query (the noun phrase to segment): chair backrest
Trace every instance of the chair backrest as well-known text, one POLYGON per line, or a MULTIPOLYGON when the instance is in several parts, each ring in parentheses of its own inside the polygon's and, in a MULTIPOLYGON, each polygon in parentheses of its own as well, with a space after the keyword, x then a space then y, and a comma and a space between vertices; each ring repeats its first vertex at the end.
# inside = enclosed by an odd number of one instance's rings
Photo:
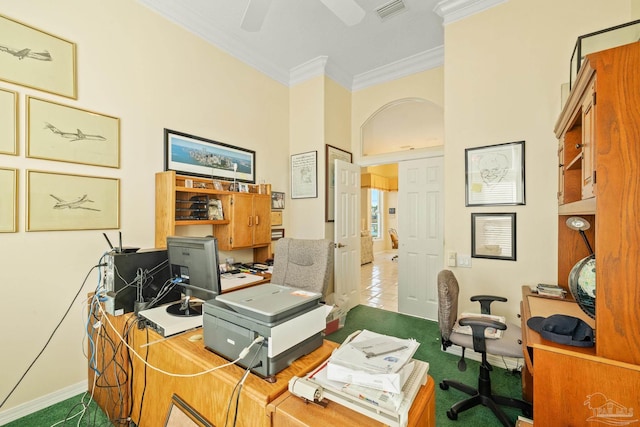
POLYGON ((457 318, 458 312, 458 304, 459 286, 454 274, 449 270, 441 270, 437 276, 438 294, 438 319, 441 336, 445 341, 449 339, 457 318))
POLYGON ((331 275, 333 271, 333 261, 334 255, 333 244, 330 240, 324 239, 313 240, 309 239, 303 239, 281 238, 275 243, 273 272, 271 279, 271 283, 288 286, 321 293, 325 298, 331 275))
POLYGON ((390 228, 389 231, 390 236, 392 241, 392 248, 397 249, 398 247, 398 236, 397 232, 394 228, 390 228))

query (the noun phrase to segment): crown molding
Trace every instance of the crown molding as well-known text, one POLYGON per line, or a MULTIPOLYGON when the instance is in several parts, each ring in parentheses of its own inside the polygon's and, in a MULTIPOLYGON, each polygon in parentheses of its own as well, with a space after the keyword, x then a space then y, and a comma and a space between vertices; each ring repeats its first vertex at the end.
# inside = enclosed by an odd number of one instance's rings
POLYGON ((326 74, 325 73, 327 66, 328 56, 319 56, 304 63, 292 68, 289 73, 289 78, 288 85, 293 86, 315 77, 326 74))
POLYGON ((351 88, 352 91, 360 90, 370 86, 383 83, 405 77, 412 74, 441 66, 444 64, 444 45, 428 50, 403 59, 354 76, 351 88))
POLYGON ((505 2, 509 0, 443 0, 438 3, 434 9, 434 12, 443 18, 443 24, 446 25, 451 23, 468 17, 488 9, 505 2))

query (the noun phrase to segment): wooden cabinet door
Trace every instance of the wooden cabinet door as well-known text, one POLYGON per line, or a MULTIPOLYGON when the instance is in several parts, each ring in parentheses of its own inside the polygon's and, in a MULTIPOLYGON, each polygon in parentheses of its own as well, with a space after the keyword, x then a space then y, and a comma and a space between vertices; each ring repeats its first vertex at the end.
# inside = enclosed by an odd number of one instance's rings
POLYGON ((254 230, 253 243, 254 245, 269 244, 271 243, 271 227, 270 223, 271 203, 271 199, 269 195, 255 195, 253 199, 254 230))
POLYGON ((595 169, 595 119, 596 115, 595 112, 596 108, 595 103, 595 77, 586 93, 582 106, 583 117, 582 132, 582 200, 594 197, 595 193, 594 183, 595 169))
POLYGON ((231 235, 231 244, 232 248, 252 247, 253 243, 253 224, 254 220, 253 215, 253 195, 246 193, 238 193, 233 195, 232 213, 231 226, 232 230, 231 235))

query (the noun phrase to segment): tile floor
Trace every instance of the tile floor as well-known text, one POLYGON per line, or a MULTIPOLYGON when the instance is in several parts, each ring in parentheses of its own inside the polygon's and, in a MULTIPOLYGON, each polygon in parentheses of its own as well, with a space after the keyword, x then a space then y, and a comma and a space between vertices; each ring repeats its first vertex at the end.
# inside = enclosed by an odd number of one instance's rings
POLYGON ((360 289, 361 295, 360 300, 361 304, 396 312, 398 311, 398 263, 392 259, 397 254, 397 250, 375 253, 373 263, 366 264, 361 266, 361 282, 360 289))

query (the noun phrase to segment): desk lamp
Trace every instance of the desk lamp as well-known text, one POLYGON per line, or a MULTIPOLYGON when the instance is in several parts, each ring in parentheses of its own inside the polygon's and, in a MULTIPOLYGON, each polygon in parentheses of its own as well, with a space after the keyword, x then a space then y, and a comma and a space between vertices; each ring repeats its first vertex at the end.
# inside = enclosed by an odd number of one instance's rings
POLYGON ((594 252, 590 244, 584 231, 590 229, 590 224, 585 218, 579 217, 574 216, 567 219, 566 224, 570 229, 578 231, 582 237, 585 244, 588 250, 590 255, 594 255, 594 252))

